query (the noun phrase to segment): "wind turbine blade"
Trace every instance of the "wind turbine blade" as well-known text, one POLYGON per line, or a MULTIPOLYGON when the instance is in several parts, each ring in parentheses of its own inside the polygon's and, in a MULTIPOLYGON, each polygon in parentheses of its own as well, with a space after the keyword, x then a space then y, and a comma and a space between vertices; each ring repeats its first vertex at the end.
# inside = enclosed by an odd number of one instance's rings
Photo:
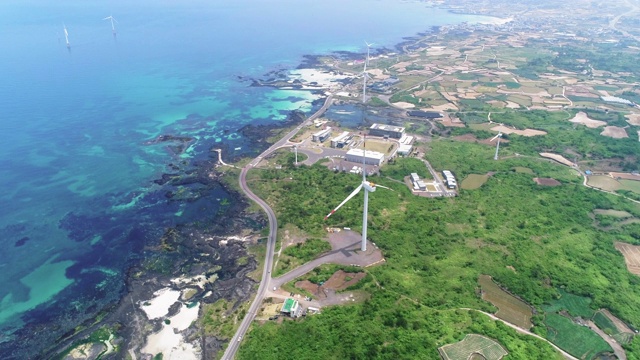
POLYGON ((363 186, 363 184, 360 184, 347 198, 334 209, 324 218, 325 220, 331 216, 333 214, 341 207, 352 198, 359 193, 363 186))
POLYGON ((494 141, 496 138, 501 137, 501 134, 499 134, 497 135, 490 140, 490 142, 494 141))
POLYGON ((112 18, 113 17, 109 16, 102 19, 103 20, 108 20, 112 18))
POLYGON ((394 191, 394 190, 388 187, 377 184, 375 184, 376 189, 377 187, 384 188, 388 190, 394 191))

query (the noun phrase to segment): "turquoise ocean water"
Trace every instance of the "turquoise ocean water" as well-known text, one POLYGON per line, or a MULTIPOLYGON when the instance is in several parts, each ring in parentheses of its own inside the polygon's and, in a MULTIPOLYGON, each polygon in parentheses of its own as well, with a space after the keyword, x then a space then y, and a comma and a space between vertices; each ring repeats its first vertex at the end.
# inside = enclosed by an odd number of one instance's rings
POLYGON ((140 256, 142 243, 156 234, 148 228, 162 228, 216 214, 216 204, 228 195, 223 192, 208 194, 210 198, 188 203, 168 202, 164 197, 152 195, 159 187, 151 181, 160 177, 169 163, 206 156, 210 148, 224 144, 229 149, 241 148, 238 153, 253 154, 257 150, 236 131, 249 123, 278 123, 292 110, 310 111, 317 96, 309 92, 252 87, 237 77, 260 77, 272 69, 295 68, 306 54, 321 54, 336 51, 365 52, 364 40, 389 47, 410 36, 435 26, 483 20, 487 18, 452 14, 417 1, 375 0, 340 1, 336 0, 208 1, 80 1, 8 0, 0 3, 0 37, 3 48, 0 57, 0 128, 3 140, 0 149, 0 326, 0 351, 11 347, 11 334, 54 313, 72 307, 89 315, 99 310, 98 299, 115 298, 124 291, 123 271, 140 256), (145 145, 161 133, 196 137, 184 154, 175 156, 163 145, 145 145), (111 14, 116 20, 117 37, 112 36, 110 22, 101 20, 111 14), (71 49, 66 49, 63 28, 67 27, 71 49), (203 203, 213 212, 202 214, 203 203))

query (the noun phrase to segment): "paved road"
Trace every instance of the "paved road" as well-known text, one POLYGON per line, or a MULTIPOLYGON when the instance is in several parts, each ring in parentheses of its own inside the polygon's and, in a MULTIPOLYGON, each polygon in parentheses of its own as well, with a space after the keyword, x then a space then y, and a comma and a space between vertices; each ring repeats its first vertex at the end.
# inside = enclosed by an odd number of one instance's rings
POLYGON ((251 191, 247 185, 246 180, 246 175, 249 169, 256 166, 262 159, 274 151, 283 146, 304 126, 318 117, 323 114, 332 103, 332 96, 329 95, 321 109, 320 109, 306 120, 262 153, 241 170, 239 182, 241 188, 248 198, 256 202, 268 215, 270 231, 267 243, 267 248, 261 281, 255 298, 235 334, 232 338, 222 358, 224 360, 230 360, 234 358, 241 341, 257 313, 258 309, 261 304, 271 279, 271 270, 273 266, 273 258, 277 234, 277 220, 274 211, 260 198, 251 191))

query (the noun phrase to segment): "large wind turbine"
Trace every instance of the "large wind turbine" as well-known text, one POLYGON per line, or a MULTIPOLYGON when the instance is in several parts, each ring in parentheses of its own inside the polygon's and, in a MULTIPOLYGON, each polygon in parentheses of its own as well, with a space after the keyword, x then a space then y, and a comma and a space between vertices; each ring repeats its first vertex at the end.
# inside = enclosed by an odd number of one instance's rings
POLYGON ((112 31, 113 35, 116 35, 115 25, 114 24, 114 20, 117 24, 117 20, 114 19, 112 15, 111 15, 107 17, 102 20, 110 20, 112 27, 112 31))
POLYGON ((495 141, 493 140, 497 139, 497 143, 496 150, 494 157, 494 160, 498 160, 498 156, 500 141, 503 134, 500 131, 495 137, 490 140, 490 142, 495 141))
POLYGON ((363 104, 366 103, 366 84, 367 78, 370 78, 367 72, 366 71, 367 66, 365 62, 363 73, 362 71, 360 74, 358 75, 363 77, 363 96, 362 100, 363 104))
POLYGON ((70 49, 70 43, 68 37, 68 32, 65 24, 63 22, 63 26, 65 38, 67 48, 70 49))
POLYGON ((363 150, 363 160, 362 175, 363 173, 362 183, 341 203, 326 216, 325 220, 329 218, 333 214, 341 207, 356 195, 364 188, 364 195, 363 218, 362 232, 361 251, 366 251, 367 228, 368 218, 368 198, 369 192, 375 192, 377 186, 379 187, 391 190, 390 188, 370 182, 366 180, 366 168, 365 164, 366 154, 366 146, 363 150))
POLYGON ((367 47, 367 52, 366 65, 369 65, 369 59, 370 47, 374 45, 374 43, 367 43, 365 40, 365 43, 367 47))

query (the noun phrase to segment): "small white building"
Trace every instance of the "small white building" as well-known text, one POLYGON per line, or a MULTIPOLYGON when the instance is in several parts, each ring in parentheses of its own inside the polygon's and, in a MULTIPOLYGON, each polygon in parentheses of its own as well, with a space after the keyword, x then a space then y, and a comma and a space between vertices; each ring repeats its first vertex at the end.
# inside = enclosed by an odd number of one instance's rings
POLYGON ((345 160, 350 162, 361 163, 363 162, 363 156, 365 165, 374 165, 379 166, 383 163, 384 159, 384 154, 379 152, 373 151, 366 151, 366 157, 363 149, 351 149, 346 153, 345 160))
POLYGON ((412 145, 408 144, 401 144, 398 148, 397 152, 399 155, 403 155, 405 156, 411 153, 412 149, 412 145))

